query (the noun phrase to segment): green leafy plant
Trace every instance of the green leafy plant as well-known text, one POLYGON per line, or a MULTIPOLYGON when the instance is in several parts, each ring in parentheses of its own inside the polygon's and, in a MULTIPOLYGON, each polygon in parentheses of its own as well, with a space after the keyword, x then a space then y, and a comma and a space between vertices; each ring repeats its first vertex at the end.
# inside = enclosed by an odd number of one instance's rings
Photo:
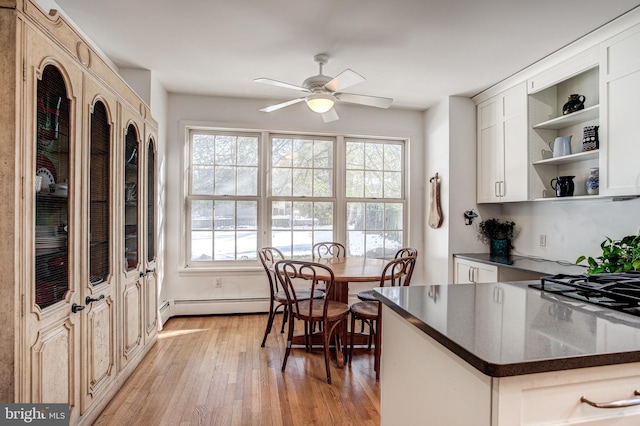
POLYGON ((608 237, 601 243, 602 255, 595 257, 580 256, 576 261, 576 265, 582 262, 586 259, 589 265, 587 271, 589 274, 606 273, 614 273, 634 271, 640 271, 640 233, 637 235, 626 236, 619 240, 614 240, 608 237))
POLYGON ((492 240, 497 240, 504 239, 511 240, 514 235, 515 223, 512 221, 502 221, 493 217, 492 219, 483 220, 479 224, 480 239, 486 243, 492 240))

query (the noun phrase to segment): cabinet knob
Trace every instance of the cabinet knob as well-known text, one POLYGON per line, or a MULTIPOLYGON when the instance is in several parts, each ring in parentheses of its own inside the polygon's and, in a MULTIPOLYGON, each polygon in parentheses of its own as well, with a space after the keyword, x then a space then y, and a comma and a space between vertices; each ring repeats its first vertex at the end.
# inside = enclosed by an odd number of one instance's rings
POLYGON ((75 303, 73 303, 71 309, 73 313, 76 313, 85 309, 85 306, 79 305, 75 303))

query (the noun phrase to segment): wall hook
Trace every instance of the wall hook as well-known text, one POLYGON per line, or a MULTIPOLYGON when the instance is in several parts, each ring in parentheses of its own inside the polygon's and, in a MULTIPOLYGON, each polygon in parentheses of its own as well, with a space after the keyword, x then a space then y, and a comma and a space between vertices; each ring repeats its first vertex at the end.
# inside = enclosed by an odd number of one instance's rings
POLYGON ((478 217, 478 216, 473 210, 469 210, 464 212, 465 224, 466 225, 471 225, 473 222, 474 218, 478 217))

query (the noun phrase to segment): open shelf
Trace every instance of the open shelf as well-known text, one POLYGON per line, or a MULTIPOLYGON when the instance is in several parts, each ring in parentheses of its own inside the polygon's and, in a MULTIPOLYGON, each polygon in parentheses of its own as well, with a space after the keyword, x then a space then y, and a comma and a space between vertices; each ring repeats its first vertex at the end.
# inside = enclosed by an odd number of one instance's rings
POLYGON ((599 158, 599 150, 591 150, 578 153, 563 156, 540 160, 533 163, 535 165, 557 165, 571 163, 579 161, 594 159, 599 158))
POLYGON ((532 127, 535 129, 549 129, 556 130, 564 128, 590 120, 599 118, 599 105, 593 105, 593 106, 565 115, 554 118, 537 124, 532 127))

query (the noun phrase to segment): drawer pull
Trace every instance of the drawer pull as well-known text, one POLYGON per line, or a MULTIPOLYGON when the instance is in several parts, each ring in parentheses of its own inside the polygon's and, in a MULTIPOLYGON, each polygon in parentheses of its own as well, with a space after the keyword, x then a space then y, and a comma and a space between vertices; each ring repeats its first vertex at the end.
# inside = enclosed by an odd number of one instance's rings
MULTIPOLYGON (((594 402, 582 396, 580 400, 582 403, 586 403, 594 407, 599 408, 619 408, 640 405, 640 398, 607 402, 602 403, 594 402)), ((635 390, 633 395, 640 396, 640 390, 635 390)))

